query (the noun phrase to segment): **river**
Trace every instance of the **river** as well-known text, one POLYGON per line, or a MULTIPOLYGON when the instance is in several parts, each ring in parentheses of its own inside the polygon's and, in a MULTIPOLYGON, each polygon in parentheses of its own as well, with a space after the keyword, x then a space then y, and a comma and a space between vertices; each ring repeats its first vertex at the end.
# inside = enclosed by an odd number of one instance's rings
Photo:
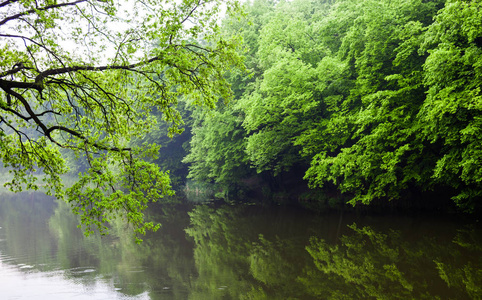
POLYGON ((236 204, 158 206, 149 212, 149 217, 164 224, 160 230, 145 237, 142 245, 136 245, 127 226, 120 219, 112 224, 110 235, 85 237, 77 227, 79 219, 70 213, 68 205, 40 193, 13 194, 0 194, 0 299, 211 299, 482 299, 482 225, 474 218, 430 215, 372 215, 337 212, 318 214, 292 207, 236 204))

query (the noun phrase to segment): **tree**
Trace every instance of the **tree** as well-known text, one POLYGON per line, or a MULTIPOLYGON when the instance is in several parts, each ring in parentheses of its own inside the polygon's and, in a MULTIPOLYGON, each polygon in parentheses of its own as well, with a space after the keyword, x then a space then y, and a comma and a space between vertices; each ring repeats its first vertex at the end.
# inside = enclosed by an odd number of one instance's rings
POLYGON ((195 179, 210 174, 209 179, 232 178, 240 173, 230 166, 250 165, 259 173, 277 175, 307 168, 304 178, 312 188, 328 188, 335 186, 350 199, 351 204, 368 204, 375 200, 416 199, 415 195, 442 194, 452 198, 459 208, 469 211, 480 208, 482 165, 480 102, 481 98, 482 24, 480 1, 367 0, 363 1, 296 0, 292 2, 261 0, 248 5, 246 10, 254 26, 249 27, 243 23, 231 22, 226 27, 228 34, 237 32, 247 41, 246 62, 253 77, 246 77, 239 73, 229 73, 236 97, 233 105, 210 121, 198 122, 200 129, 195 129, 191 153, 185 161, 191 162, 191 174, 195 179), (237 121, 221 127, 220 122, 229 118, 237 121), (229 161, 224 158, 227 152, 236 159, 229 161))
MULTIPOLYGON (((180 116, 174 108, 180 96, 189 97, 191 102, 212 107, 219 97, 228 98, 232 95, 223 75, 228 68, 242 65, 235 50, 237 41, 224 39, 218 33, 217 16, 221 8, 221 1, 184 0, 180 2, 150 0, 130 2, 107 0, 33 1, 5 0, 0 3, 0 55, 3 59, 0 63, 0 156, 4 166, 10 169, 11 180, 5 184, 10 190, 36 189, 45 184, 48 193, 61 198, 66 196, 90 233, 92 226, 105 230, 104 223, 112 217, 112 213, 124 211, 128 222, 134 224, 136 233, 144 233, 146 229, 154 229, 154 224, 145 221, 142 212, 148 203, 171 193, 169 177, 150 161, 159 149, 155 144, 133 145, 130 141, 149 132, 156 122, 150 111, 154 108, 162 112, 164 120, 171 124, 170 134, 179 132, 180 116), (87 170, 79 174, 79 180, 64 192, 60 175, 66 172, 65 163, 59 152, 59 148, 71 150, 76 156, 85 156, 89 165, 87 170), (46 174, 40 185, 34 173, 39 169, 46 174)), ((232 13, 237 5, 228 1, 227 10, 232 13)))
POLYGON ((479 201, 482 194, 480 187, 482 176, 482 142, 481 137, 482 89, 482 22, 482 1, 447 1, 445 7, 439 11, 433 24, 429 26, 425 35, 421 50, 428 52, 428 56, 423 66, 424 70, 423 82, 427 89, 427 97, 418 114, 419 125, 421 129, 420 136, 423 141, 439 148, 439 154, 433 169, 432 178, 435 182, 451 187, 458 192, 453 198, 457 205, 469 211, 480 207, 479 201))
POLYGON ((191 147, 190 152, 182 161, 190 164, 188 177, 200 181, 209 182, 213 181, 221 185, 229 186, 230 184, 236 187, 240 179, 248 177, 250 170, 246 156, 244 152, 245 148, 245 132, 241 125, 242 119, 236 115, 236 111, 229 107, 218 107, 218 109, 213 111, 207 112, 201 109, 194 112, 195 122, 193 126, 193 136, 190 142, 191 147))
POLYGON ((330 12, 331 17, 321 24, 320 32, 331 32, 332 23, 340 20, 337 27, 344 30, 337 33, 340 42, 332 42, 333 57, 325 57, 319 65, 323 101, 329 113, 326 119, 315 122, 313 128, 304 132, 298 141, 312 157, 311 166, 305 177, 314 186, 319 186, 331 181, 343 192, 354 195, 351 204, 361 202, 367 204, 376 199, 397 199, 414 186, 420 189, 434 188, 431 178, 434 159, 438 154, 436 149, 418 140, 417 114, 425 100, 425 87, 423 83, 423 65, 426 55, 418 51, 426 27, 443 3, 439 1, 385 1, 376 0, 362 2, 340 1, 330 12), (338 81, 342 83, 345 89, 332 85, 338 81), (335 76, 325 75, 334 70, 335 76))
POLYGON ((250 167, 250 160, 245 152, 247 132, 242 125, 244 118, 244 111, 236 107, 239 98, 253 88, 253 82, 260 73, 259 64, 256 54, 258 48, 259 30, 269 18, 274 7, 273 1, 256 0, 244 4, 243 10, 247 16, 243 18, 226 18, 222 25, 223 34, 227 37, 240 36, 243 40, 243 46, 239 53, 245 56, 244 63, 249 72, 237 70, 226 74, 226 78, 231 85, 235 98, 227 104, 220 103, 215 111, 206 112, 205 108, 197 108, 193 113, 193 136, 190 142, 189 154, 182 161, 189 164, 189 177, 197 181, 206 182, 215 182, 223 187, 222 193, 229 194, 231 189, 236 193, 242 179, 252 176, 253 172, 250 167))
POLYGON ((261 28, 258 43, 258 50, 256 54, 261 69, 252 90, 246 92, 237 105, 246 113, 243 125, 248 134, 246 146, 246 152, 251 162, 258 172, 271 171, 275 175, 288 170, 297 164, 302 165, 306 163, 299 154, 301 148, 293 143, 295 139, 320 111, 314 112, 319 103, 316 88, 317 77, 314 67, 324 54, 324 50, 316 35, 317 26, 314 25, 325 11, 328 4, 323 1, 279 2, 267 22, 261 28))

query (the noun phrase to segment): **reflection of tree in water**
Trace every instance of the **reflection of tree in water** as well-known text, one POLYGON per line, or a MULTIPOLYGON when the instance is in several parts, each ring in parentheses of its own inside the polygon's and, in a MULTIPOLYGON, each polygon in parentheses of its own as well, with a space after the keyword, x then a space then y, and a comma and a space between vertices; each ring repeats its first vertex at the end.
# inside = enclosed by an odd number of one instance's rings
POLYGON ((0 249, 3 255, 7 255, 12 258, 11 263, 22 264, 29 266, 38 265, 42 265, 43 269, 49 270, 47 267, 52 258, 51 249, 56 246, 52 244, 51 238, 45 236, 44 232, 48 232, 47 222, 48 218, 54 210, 56 205, 52 198, 43 194, 23 192, 19 194, 5 193, 0 193, 0 227, 2 227, 2 233, 4 240, 0 245, 0 249))
POLYGON ((428 222, 432 228, 418 229, 416 236, 403 221, 368 225, 358 220, 356 225, 348 215, 343 220, 336 215, 308 216, 305 211, 297 215, 293 210, 277 208, 258 208, 253 206, 229 205, 218 207, 198 206, 187 216, 184 210, 171 210, 167 213, 152 215, 164 225, 160 231, 146 238, 142 245, 136 245, 121 219, 111 225, 111 236, 102 239, 98 236, 84 237, 77 227, 77 217, 69 213, 69 206, 62 202, 57 204, 50 198, 25 197, 15 199, 4 196, 0 201, 1 239, 0 248, 2 254, 17 258, 11 263, 38 266, 40 271, 63 269, 66 277, 86 285, 95 284, 95 280, 103 280, 124 295, 148 294, 151 299, 400 299, 482 299, 482 237, 480 228, 470 227, 455 231, 453 222, 445 236, 439 234, 446 229, 435 222, 428 222), (403 224, 399 230, 384 229, 403 224))
POLYGON ((238 213, 234 210, 219 209, 215 210, 206 206, 199 206, 190 213, 191 227, 186 230, 187 234, 193 238, 195 243, 194 257, 198 275, 197 279, 193 283, 190 299, 217 299, 232 298, 241 290, 248 290, 249 284, 241 277, 247 273, 245 256, 246 246, 242 241, 246 234, 241 226, 235 226, 238 213))
POLYGON ((183 299, 187 298, 189 278, 193 272, 192 245, 187 239, 183 244, 175 235, 184 235, 183 229, 187 223, 186 213, 170 211, 171 215, 169 217, 158 215, 154 216, 162 219, 163 227, 156 233, 151 233, 140 246, 133 241, 132 232, 125 223, 123 219, 117 219, 110 224, 110 235, 102 238, 97 234, 86 238, 76 226, 79 224, 78 217, 71 214, 66 204, 62 202, 50 220, 51 229, 58 234, 59 242, 59 259, 66 262, 65 268, 71 268, 78 265, 79 255, 70 255, 74 244, 77 252, 83 252, 82 258, 94 257, 94 260, 80 262, 81 266, 90 265, 95 266, 96 274, 104 278, 106 282, 111 283, 124 295, 137 295, 147 292, 151 299, 162 299, 167 295, 173 299, 183 299))
POLYGON ((187 234, 193 238, 195 243, 194 254, 198 276, 193 282, 190 299, 291 299, 313 299, 305 293, 303 285, 296 281, 297 277, 301 275, 305 264, 309 263, 309 257, 303 247, 308 237, 299 237, 299 227, 307 224, 297 224, 297 220, 273 215, 262 212, 254 212, 248 208, 239 206, 227 206, 215 209, 205 206, 199 206, 190 213, 191 221, 191 226, 186 230, 187 234))
MULTIPOLYGON (((470 229, 459 230, 457 235, 443 235, 429 228, 415 237, 410 230, 374 229, 379 227, 362 226, 352 223, 337 242, 330 239, 330 235, 323 231, 324 222, 317 230, 316 237, 293 227, 310 226, 309 222, 280 217, 271 216, 265 212, 257 214, 245 207, 229 207, 211 208, 202 205, 190 212, 191 226, 185 231, 195 240, 194 254, 198 276, 193 280, 190 299, 481 299, 482 276, 481 239, 480 230, 470 229)), ((326 223, 334 224, 332 220, 326 223)))
POLYGON ((135 244, 131 232, 121 218, 111 225, 111 235, 103 238, 96 234, 86 237, 78 227, 78 216, 72 214, 68 204, 39 193, 24 194, 0 194, 0 219, 1 233, 0 252, 10 258, 8 264, 32 267, 24 271, 60 271, 65 278, 88 287, 94 285, 99 281, 103 281, 121 294, 131 296, 147 293, 151 299, 165 299, 166 295, 170 299, 186 299, 189 292, 189 279, 194 271, 194 264, 192 258, 192 243, 185 239, 184 229, 188 221, 186 213, 170 211, 170 218, 161 220, 164 226, 156 233, 148 237, 142 245, 135 244))
POLYGON ((432 237, 427 237, 417 242, 410 243, 403 239, 399 231, 390 231, 386 233, 378 232, 369 227, 359 227, 354 224, 349 226, 352 230, 351 234, 342 236, 339 245, 329 245, 323 239, 312 238, 310 244, 306 249, 312 257, 316 268, 307 267, 304 276, 299 278, 313 294, 323 298, 334 299, 356 298, 387 299, 480 299, 482 295, 480 288, 482 284, 482 261, 480 257, 480 242, 475 239, 475 231, 460 231, 452 244, 442 244, 432 237), (463 243, 458 242, 462 239, 463 243))
POLYGON ((440 275, 447 285, 461 291, 465 291, 473 299, 482 299, 482 256, 480 255, 482 252, 482 235, 477 231, 472 228, 459 230, 454 240, 454 244, 458 246, 456 251, 452 252, 457 254, 446 260, 438 259, 434 260, 440 275))

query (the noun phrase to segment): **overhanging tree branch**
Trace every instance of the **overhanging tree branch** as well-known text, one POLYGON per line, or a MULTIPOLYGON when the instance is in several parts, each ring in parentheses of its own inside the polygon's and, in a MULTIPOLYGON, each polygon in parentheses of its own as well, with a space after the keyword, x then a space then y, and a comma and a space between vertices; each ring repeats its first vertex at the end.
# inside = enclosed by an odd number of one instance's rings
POLYGON ((19 2, 19 0, 9 0, 5 1, 1 3, 0 2, 0 7, 3 7, 9 5, 13 3, 19 2))
MULTIPOLYGON (((142 212, 148 203, 170 194, 170 178, 149 158, 157 155, 158 145, 137 145, 137 140, 158 124, 151 111, 159 111, 176 131, 182 121, 174 107, 182 97, 191 98, 191 103, 213 105, 221 98, 229 98, 231 94, 225 79, 221 75, 228 66, 240 66, 241 62, 234 45, 217 41, 222 39, 215 18, 221 0, 181 0, 175 4, 176 11, 170 11, 174 6, 164 4, 162 0, 149 2, 149 7, 135 6, 131 15, 123 19, 114 14, 121 8, 115 1, 89 0, 38 1, 34 0, 0 0, 0 8, 8 7, 0 12, 0 41, 5 47, 0 47, 0 137, 0 160, 6 165, 14 165, 21 170, 40 166, 49 177, 48 185, 60 199, 65 195, 59 175, 66 171, 65 163, 59 152, 65 148, 76 157, 80 155, 86 157, 88 166, 73 186, 67 190, 68 199, 82 216, 82 220, 89 230, 91 226, 101 227, 112 213, 127 210, 126 218, 140 233, 157 227, 145 221, 142 212), (201 46, 196 43, 201 37, 213 43, 201 46), (195 27, 183 26, 187 20, 195 20, 195 27), (65 44, 66 40, 76 44, 73 51, 65 44), (18 145, 10 149, 13 140, 18 145), (131 19, 142 14, 145 18, 131 19), (108 22, 116 22, 113 29, 108 22)), ((20 171, 15 174, 16 182, 27 182, 20 171)), ((18 187, 18 183, 11 182, 11 188, 18 187)))
MULTIPOLYGON (((87 0, 79 0, 77 1, 64 3, 52 5, 50 5, 43 7, 32 9, 19 13, 16 14, 6 18, 1 21, 0 22, 0 26, 1 26, 12 20, 18 19, 23 16, 25 16, 43 11, 52 10, 58 8, 69 6, 74 6, 81 3, 89 1, 87 0)), ((8 5, 17 1, 7 1, 1 4, 7 3, 4 5, 8 5)))

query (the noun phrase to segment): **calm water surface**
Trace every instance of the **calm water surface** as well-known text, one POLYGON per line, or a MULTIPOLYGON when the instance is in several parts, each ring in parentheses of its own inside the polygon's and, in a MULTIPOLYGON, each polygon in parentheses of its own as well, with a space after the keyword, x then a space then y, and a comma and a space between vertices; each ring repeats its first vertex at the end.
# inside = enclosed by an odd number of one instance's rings
POLYGON ((256 299, 482 299, 482 230, 478 221, 445 217, 361 216, 337 213, 319 215, 293 208, 273 207, 261 207, 250 205, 198 206, 156 209, 150 212, 150 218, 161 222, 163 226, 158 232, 147 237, 140 246, 133 243, 131 233, 122 222, 112 224, 111 236, 105 237, 93 236, 86 238, 77 227, 77 218, 70 213, 67 205, 39 193, 0 194, 0 299, 256 299))

